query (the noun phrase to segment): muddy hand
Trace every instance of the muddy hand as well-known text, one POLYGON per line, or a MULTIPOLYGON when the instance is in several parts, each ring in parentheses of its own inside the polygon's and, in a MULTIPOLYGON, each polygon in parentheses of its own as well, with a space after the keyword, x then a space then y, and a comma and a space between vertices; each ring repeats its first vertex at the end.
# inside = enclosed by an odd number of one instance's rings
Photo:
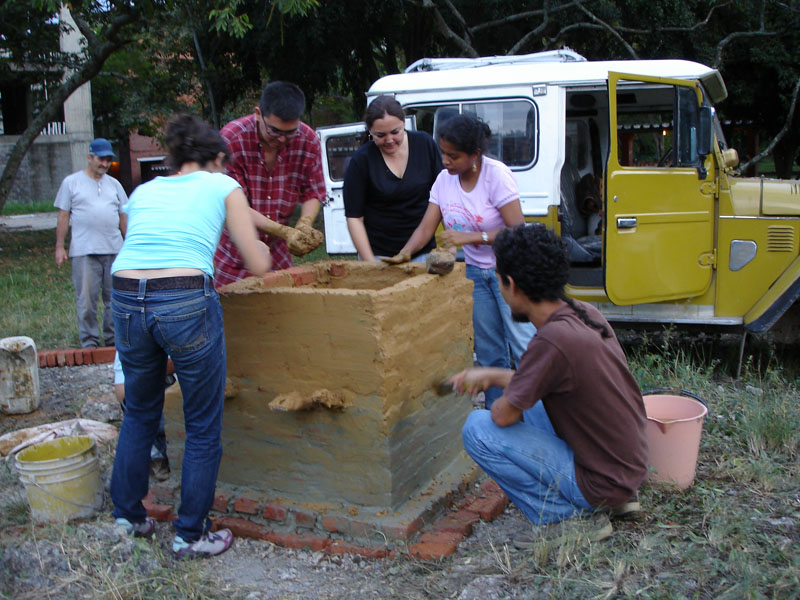
POLYGON ((312 240, 316 243, 315 248, 321 244, 324 239, 323 233, 313 227, 314 217, 308 215, 300 217, 296 223, 295 228, 303 232, 312 240))
POLYGON ((411 257, 408 253, 402 252, 390 257, 381 257, 381 261, 390 264, 399 264, 409 262, 411 257))
POLYGON ((303 230, 288 227, 284 238, 286 241, 290 253, 296 256, 303 256, 309 253, 318 247, 324 238, 321 233, 317 231, 319 237, 309 235, 303 230))
POLYGON ((475 368, 462 371, 454 375, 444 382, 450 385, 457 393, 466 393, 474 395, 486 390, 489 386, 480 370, 475 368))
POLYGON ((460 232, 452 230, 446 230, 441 232, 436 236, 437 246, 441 249, 447 250, 455 254, 457 245, 459 247, 458 238, 460 232))

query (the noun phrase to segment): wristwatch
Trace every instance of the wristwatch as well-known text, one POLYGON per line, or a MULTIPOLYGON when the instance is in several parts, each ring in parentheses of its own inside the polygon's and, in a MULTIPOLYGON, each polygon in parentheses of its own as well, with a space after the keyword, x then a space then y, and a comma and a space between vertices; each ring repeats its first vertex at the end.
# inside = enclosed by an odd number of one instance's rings
POLYGON ((481 233, 481 239, 484 244, 488 244, 489 242, 489 237, 487 232, 483 231, 481 233))

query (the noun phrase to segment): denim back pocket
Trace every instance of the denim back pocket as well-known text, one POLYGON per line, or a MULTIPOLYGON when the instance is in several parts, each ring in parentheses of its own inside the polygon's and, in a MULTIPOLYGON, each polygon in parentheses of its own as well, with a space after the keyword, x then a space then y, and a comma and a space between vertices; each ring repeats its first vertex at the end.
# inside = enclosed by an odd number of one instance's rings
POLYGON ((208 344, 209 340, 206 318, 207 309, 205 308, 182 314, 154 314, 155 324, 168 347, 170 355, 199 350, 208 344))
POLYGON ((130 322, 130 313, 114 310, 112 306, 112 314, 115 332, 115 345, 126 347, 130 347, 130 338, 129 334, 130 322))

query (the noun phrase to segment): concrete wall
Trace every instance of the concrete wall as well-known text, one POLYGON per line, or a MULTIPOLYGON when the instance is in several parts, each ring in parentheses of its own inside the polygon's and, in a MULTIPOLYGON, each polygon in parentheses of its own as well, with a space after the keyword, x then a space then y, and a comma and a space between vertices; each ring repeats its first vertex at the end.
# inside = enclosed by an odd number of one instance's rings
MULTIPOLYGON (((13 185, 8 200, 12 202, 26 203, 43 201, 52 202, 64 177, 78 169, 73 168, 71 136, 63 135, 39 136, 35 141, 24 158, 13 185)), ((0 136, 0 164, 5 164, 13 146, 20 136, 0 136)), ((86 155, 88 151, 88 142, 79 144, 83 151, 83 168, 86 164, 86 155)))

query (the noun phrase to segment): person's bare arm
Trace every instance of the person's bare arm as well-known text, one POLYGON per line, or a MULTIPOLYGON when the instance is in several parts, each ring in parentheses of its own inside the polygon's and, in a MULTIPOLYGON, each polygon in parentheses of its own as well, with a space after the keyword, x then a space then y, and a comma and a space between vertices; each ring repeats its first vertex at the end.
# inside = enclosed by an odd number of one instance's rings
POLYGON ((255 225, 251 216, 251 210, 241 189, 237 188, 225 198, 226 210, 226 224, 232 240, 240 252, 248 271, 259 276, 265 274, 272 267, 272 259, 268 247, 258 239, 255 225))
MULTIPOLYGON (((491 245, 496 237, 504 228, 499 228, 485 232, 488 239, 484 243, 481 231, 469 232, 464 232, 449 230, 442 232, 439 237, 439 241, 445 246, 462 246, 468 244, 484 244, 491 245)), ((511 227, 525 223, 525 220, 519 200, 515 200, 504 205, 499 210, 506 226, 511 227)))
POLYGON ((525 219, 521 207, 519 199, 506 203, 499 211, 507 227, 513 227, 525 223, 525 219))
POLYGON ((369 241, 362 217, 357 218, 349 217, 346 220, 349 233, 358 254, 363 261, 374 261, 375 257, 369 241))
POLYGON ((515 424, 521 420, 523 411, 510 404, 504 395, 495 400, 490 409, 492 421, 499 427, 504 427, 515 424))
POLYGON ((119 213, 119 229, 121 233, 123 238, 125 238, 127 230, 128 219, 128 215, 125 213, 119 213))
POLYGON ((430 203, 421 221, 401 250, 394 257, 390 257, 386 262, 396 263, 407 262, 413 254, 425 245, 433 236, 439 223, 442 219, 441 211, 438 205, 430 203))
POLYGON ((59 268, 67 257, 67 252, 64 247, 66 235, 69 226, 70 212, 63 210, 59 210, 57 219, 55 253, 55 262, 59 268))
POLYGON ((515 372, 511 369, 496 367, 474 367, 460 372, 450 377, 447 381, 457 392, 475 394, 479 392, 484 391, 493 386, 506 387, 510 381, 515 372))

